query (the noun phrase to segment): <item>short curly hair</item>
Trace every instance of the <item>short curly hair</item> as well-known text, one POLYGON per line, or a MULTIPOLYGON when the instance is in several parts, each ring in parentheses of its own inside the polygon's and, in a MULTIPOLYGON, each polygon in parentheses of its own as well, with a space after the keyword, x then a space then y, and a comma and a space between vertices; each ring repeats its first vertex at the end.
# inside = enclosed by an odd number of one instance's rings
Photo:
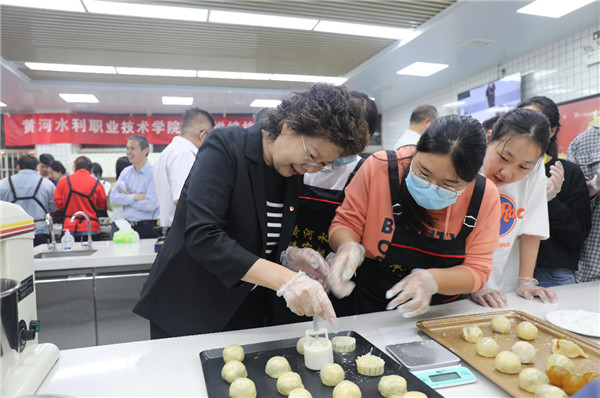
POLYGON ((356 100, 344 86, 337 86, 325 83, 315 83, 307 91, 294 92, 282 99, 281 104, 269 110, 263 120, 261 128, 268 132, 270 139, 275 140, 281 132, 285 123, 296 133, 311 137, 324 138, 342 149, 341 157, 359 154, 364 150, 368 143, 369 129, 365 114, 365 109, 361 102, 356 100))

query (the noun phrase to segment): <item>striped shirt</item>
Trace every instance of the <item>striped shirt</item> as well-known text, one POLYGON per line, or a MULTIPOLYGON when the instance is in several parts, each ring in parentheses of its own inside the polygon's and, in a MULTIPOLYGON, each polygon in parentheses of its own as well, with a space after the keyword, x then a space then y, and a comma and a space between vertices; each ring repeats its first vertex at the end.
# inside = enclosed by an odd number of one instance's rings
POLYGON ((271 261, 278 262, 277 253, 277 248, 279 244, 283 217, 283 195, 284 177, 274 170, 265 164, 264 170, 265 176, 266 197, 267 221, 267 234, 265 254, 265 258, 271 261))

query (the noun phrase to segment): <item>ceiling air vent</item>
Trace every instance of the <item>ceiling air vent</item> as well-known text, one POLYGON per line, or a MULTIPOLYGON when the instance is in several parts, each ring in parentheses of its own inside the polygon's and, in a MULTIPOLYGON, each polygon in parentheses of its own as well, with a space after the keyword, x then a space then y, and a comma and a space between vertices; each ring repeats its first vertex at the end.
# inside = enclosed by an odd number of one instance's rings
POLYGON ((459 48, 472 49, 479 49, 490 44, 495 42, 493 40, 481 39, 472 39, 460 45, 459 48))

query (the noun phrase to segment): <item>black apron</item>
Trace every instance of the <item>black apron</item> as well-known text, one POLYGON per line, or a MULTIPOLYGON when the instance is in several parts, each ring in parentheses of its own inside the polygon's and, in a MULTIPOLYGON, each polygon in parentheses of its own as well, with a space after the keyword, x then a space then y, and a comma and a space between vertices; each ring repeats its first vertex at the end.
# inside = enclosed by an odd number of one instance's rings
MULTIPOLYGON (((400 185, 397 159, 394 151, 387 151, 389 179, 393 208, 395 230, 393 234, 389 248, 384 259, 380 261, 367 258, 358 269, 356 275, 355 304, 359 313, 375 312, 385 310, 387 305, 391 300, 385 299, 385 293, 393 286, 409 274, 414 268, 447 268, 462 264, 465 258, 465 240, 475 226, 479 210, 485 189, 486 178, 477 174, 473 194, 460 232, 456 238, 451 240, 436 239, 425 235, 416 234, 403 227, 403 216, 400 210, 399 200, 400 185)), ((462 295, 449 296, 438 294, 434 294, 431 300, 432 305, 450 302, 460 299, 462 295)))
MULTIPOLYGON (((44 213, 48 213, 48 211, 38 198, 36 196, 39 190, 44 178, 41 176, 32 195, 25 197, 19 197, 17 196, 15 188, 11 179, 11 177, 8 177, 9 186, 13 196, 11 203, 15 203, 20 200, 33 200, 43 209, 44 213)), ((34 222, 45 221, 45 217, 44 219, 35 219, 34 222)))
MULTIPOLYGON (((75 194, 87 198, 90 205, 94 214, 88 214, 89 220, 99 222, 97 217, 98 212, 92 198, 100 182, 98 178, 90 193, 87 195, 74 189, 70 181, 69 176, 66 176, 67 181, 69 188, 69 193, 66 201, 65 208, 65 218, 71 218, 73 214, 68 214, 70 201, 72 194, 75 194)), ((77 222, 74 233, 78 232, 78 228, 85 218, 81 215, 77 217, 77 222)))

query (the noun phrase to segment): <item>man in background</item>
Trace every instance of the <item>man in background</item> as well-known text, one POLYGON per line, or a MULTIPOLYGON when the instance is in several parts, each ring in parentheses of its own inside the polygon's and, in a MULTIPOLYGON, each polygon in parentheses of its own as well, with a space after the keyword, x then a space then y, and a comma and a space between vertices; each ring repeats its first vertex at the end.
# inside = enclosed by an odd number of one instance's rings
POLYGON ((160 227, 165 228, 170 228, 173 221, 175 210, 182 188, 195 160, 198 149, 202 144, 207 135, 215 127, 215 121, 211 114, 201 108, 193 108, 188 110, 183 114, 180 135, 173 138, 172 142, 163 150, 154 168, 154 180, 157 190, 160 209, 160 227))
POLYGON ((409 128, 406 130, 394 146, 394 150, 406 145, 416 145, 420 137, 429 125, 438 118, 438 113, 436 108, 431 105, 421 105, 414 109, 411 115, 409 128))
MULTIPOLYGON (((39 160, 39 174, 43 177, 52 180, 51 177, 50 173, 49 168, 54 160, 55 160, 53 156, 50 154, 45 153, 40 155, 39 160)), ((56 185, 57 182, 52 182, 56 185)))
POLYGON ((159 234, 156 229, 159 216, 159 207, 156 189, 153 178, 152 166, 147 159, 149 151, 149 145, 146 137, 139 135, 133 135, 128 138, 126 149, 127 156, 132 165, 124 168, 110 194, 110 201, 111 205, 123 206, 123 218, 130 223, 133 229, 138 232, 140 238, 157 238, 159 234))
POLYGON ((17 167, 18 173, 0 181, 0 200, 15 203, 19 205, 33 218, 35 223, 34 240, 34 246, 48 242, 50 236, 48 226, 45 221, 46 214, 53 211, 57 210, 53 197, 55 192, 55 185, 49 180, 41 176, 35 171, 38 166, 38 160, 35 156, 28 154, 24 154, 19 157, 17 161, 17 167))

